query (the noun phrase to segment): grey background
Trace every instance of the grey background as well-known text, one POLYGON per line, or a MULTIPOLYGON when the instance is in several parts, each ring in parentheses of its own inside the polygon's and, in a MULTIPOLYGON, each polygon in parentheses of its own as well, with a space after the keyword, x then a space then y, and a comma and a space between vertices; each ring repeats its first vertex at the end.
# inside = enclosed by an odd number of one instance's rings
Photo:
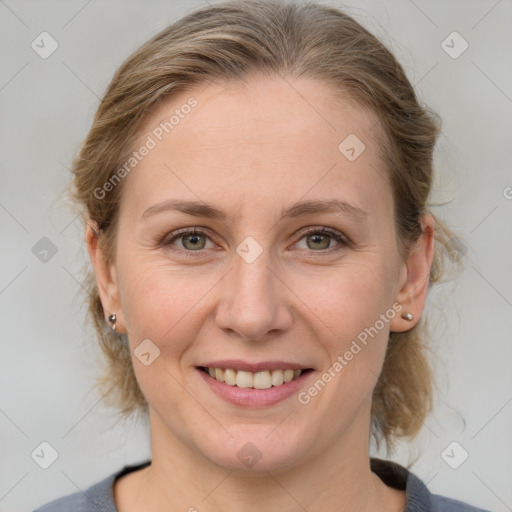
MULTIPOLYGON (((66 167, 87 131, 99 99, 116 68, 140 44, 175 19, 206 1, 28 1, 0 0, 0 36, 4 55, 0 72, 0 139, 1 157, 0 220, 1 231, 0 300, 1 322, 0 386, 0 511, 27 511, 51 499, 82 489, 126 465, 149 457, 147 426, 135 423, 115 424, 114 411, 89 389, 100 361, 92 331, 86 327, 80 287, 81 269, 86 256, 81 223, 67 208, 59 195, 70 179, 66 167), (43 30, 48 32, 60 45, 52 55, 43 60, 30 46, 43 30), (45 440, 58 452, 58 459, 47 469, 42 469, 30 455, 45 440), (40 253, 43 236, 53 242, 55 255, 40 253)), ((406 464, 414 461, 412 468, 434 491, 497 511, 512 511, 512 375, 510 371, 512 314, 512 175, 511 171, 512 59, 512 1, 455 1, 397 0, 352 2, 346 9, 393 48, 423 100, 443 117, 443 132, 436 155, 437 177, 434 200, 450 204, 435 209, 467 242, 460 253, 466 268, 458 281, 440 287, 428 298, 432 318, 440 320, 432 344, 437 356, 436 371, 440 390, 435 414, 428 419, 419 437, 413 444, 400 446, 393 459, 406 464), (440 44, 455 30, 470 44, 467 50, 456 59, 447 54, 440 44), (470 456, 457 470, 446 464, 446 452, 457 462, 461 450, 442 452, 455 440, 470 456)), ((448 44, 460 49, 461 40, 448 44)))

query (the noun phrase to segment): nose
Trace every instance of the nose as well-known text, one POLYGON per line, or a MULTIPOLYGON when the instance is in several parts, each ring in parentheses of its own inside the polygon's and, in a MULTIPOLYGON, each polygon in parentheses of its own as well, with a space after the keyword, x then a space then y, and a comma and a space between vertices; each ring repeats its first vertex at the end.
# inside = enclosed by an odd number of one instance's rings
POLYGON ((264 340, 272 333, 272 337, 290 328, 293 317, 288 302, 291 292, 275 270, 271 266, 269 250, 265 249, 256 260, 249 263, 237 254, 234 255, 232 269, 221 282, 221 297, 216 312, 216 323, 219 328, 236 334, 245 340, 255 341, 264 340))

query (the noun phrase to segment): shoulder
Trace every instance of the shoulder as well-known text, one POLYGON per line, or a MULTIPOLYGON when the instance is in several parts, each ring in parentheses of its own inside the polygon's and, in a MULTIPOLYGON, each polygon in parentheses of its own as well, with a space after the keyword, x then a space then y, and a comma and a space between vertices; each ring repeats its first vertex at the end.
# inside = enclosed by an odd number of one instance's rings
POLYGON ((466 503, 460 501, 445 497, 437 495, 431 495, 431 511, 434 512, 491 512, 486 509, 477 508, 466 503))
POLYGON ((150 464, 149 460, 138 464, 125 466, 120 470, 108 476, 102 480, 92 485, 84 491, 79 491, 52 501, 33 511, 35 512, 118 512, 114 500, 114 483, 116 479, 126 474, 145 467, 150 464))
POLYGON ((378 475, 385 484, 393 488, 405 490, 407 499, 405 512, 491 512, 488 510, 477 508, 466 503, 450 498, 434 494, 432 494, 421 479, 404 467, 394 462, 380 459, 372 458, 371 463, 372 471, 378 475))
POLYGON ((100 510, 103 512, 117 512, 114 504, 112 490, 112 485, 117 474, 116 473, 91 486, 87 490, 77 492, 57 499, 35 510, 34 512, 96 512, 100 510))

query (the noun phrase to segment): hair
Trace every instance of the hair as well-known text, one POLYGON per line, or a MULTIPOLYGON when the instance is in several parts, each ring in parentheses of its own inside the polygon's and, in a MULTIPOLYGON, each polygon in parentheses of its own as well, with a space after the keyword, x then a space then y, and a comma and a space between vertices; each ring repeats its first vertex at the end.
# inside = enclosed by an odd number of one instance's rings
MULTIPOLYGON (((99 226, 99 246, 109 262, 115 259, 116 234, 124 180, 120 182, 100 198, 94 193, 113 177, 134 150, 134 144, 148 118, 159 102, 196 85, 220 80, 243 81, 251 74, 276 75, 292 79, 309 78, 334 86, 335 91, 376 115, 380 122, 384 139, 382 159, 387 171, 394 201, 395 229, 400 255, 404 260, 422 232, 421 217, 426 212, 433 179, 433 151, 440 129, 439 117, 420 104, 404 70, 390 51, 373 35, 350 16, 338 9, 313 3, 289 3, 285 1, 242 0, 225 2, 199 9, 167 27, 137 49, 115 73, 98 108, 89 132, 72 164, 73 177, 71 199, 83 214, 84 221, 99 226)), ((389 451, 398 438, 413 438, 420 430, 425 418, 432 408, 434 386, 429 358, 427 322, 423 319, 407 332, 391 332, 382 371, 373 392, 371 433, 378 446, 383 439, 389 451)), ((105 357, 106 368, 95 384, 103 391, 108 390, 109 400, 125 418, 135 412, 147 411, 147 402, 138 385, 133 369, 129 345, 124 337, 109 328, 99 295, 93 270, 90 266, 85 285, 89 294, 89 311, 105 357)), ((443 277, 445 259, 442 251, 436 250, 429 278, 429 287, 443 277)), ((449 228, 435 216, 434 238, 444 247, 453 235, 449 228)))

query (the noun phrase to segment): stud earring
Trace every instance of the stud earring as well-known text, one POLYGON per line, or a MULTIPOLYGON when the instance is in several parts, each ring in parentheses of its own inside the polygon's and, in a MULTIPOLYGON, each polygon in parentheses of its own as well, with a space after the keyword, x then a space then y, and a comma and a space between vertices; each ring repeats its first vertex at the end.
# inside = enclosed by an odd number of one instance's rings
POLYGON ((111 325, 111 327, 115 332, 116 330, 116 314, 114 313, 110 315, 109 314, 108 320, 111 325))
POLYGON ((408 321, 412 321, 414 319, 414 315, 412 313, 406 312, 401 315, 402 318, 408 321))

